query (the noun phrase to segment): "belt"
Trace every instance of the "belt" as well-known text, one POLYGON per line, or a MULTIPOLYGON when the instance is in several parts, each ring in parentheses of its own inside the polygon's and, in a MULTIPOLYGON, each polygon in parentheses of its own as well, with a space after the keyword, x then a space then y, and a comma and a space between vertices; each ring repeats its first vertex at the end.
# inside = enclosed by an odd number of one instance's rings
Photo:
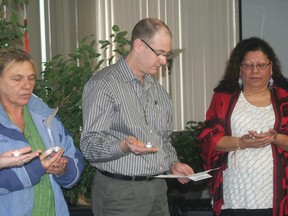
POLYGON ((148 181, 153 180, 155 175, 149 176, 130 176, 118 174, 114 174, 106 171, 104 171, 97 169, 101 174, 106 176, 112 178, 123 180, 138 181, 144 181, 144 180, 148 181))

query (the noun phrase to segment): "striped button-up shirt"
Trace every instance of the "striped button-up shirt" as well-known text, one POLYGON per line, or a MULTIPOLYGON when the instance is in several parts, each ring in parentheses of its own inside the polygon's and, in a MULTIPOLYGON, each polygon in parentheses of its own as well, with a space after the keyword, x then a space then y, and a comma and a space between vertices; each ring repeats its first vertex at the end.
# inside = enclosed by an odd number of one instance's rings
POLYGON ((144 80, 144 85, 142 85, 125 62, 122 57, 116 64, 107 67, 94 74, 85 86, 83 93, 83 129, 80 146, 84 155, 91 165, 101 170, 107 171, 111 173, 132 176, 142 176, 159 174, 168 171, 171 165, 174 161, 178 161, 175 150, 171 144, 170 135, 172 131, 172 106, 170 97, 164 88, 149 75, 145 75, 144 80), (138 155, 131 153, 124 153, 120 147, 120 140, 129 136, 133 136, 147 144, 149 142, 160 150, 156 153, 138 155))

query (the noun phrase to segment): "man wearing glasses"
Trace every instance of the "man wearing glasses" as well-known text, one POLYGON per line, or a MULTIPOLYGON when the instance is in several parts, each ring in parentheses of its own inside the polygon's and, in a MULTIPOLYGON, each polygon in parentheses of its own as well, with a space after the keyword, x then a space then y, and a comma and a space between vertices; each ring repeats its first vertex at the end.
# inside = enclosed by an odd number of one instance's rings
MULTIPOLYGON (((83 94, 83 131, 81 141, 81 149, 84 155, 91 165, 97 168, 92 188, 92 206, 94 215, 100 216, 104 215, 147 216, 164 216, 169 215, 166 192, 167 188, 165 179, 153 178, 157 175, 168 173, 187 175, 193 174, 193 169, 187 165, 179 162, 175 150, 171 144, 170 135, 172 131, 172 106, 170 97, 164 88, 150 76, 156 74, 162 66, 167 64, 167 59, 171 58, 172 35, 167 25, 158 19, 148 18, 140 21, 136 24, 132 32, 131 43, 131 48, 126 58, 121 58, 118 62, 99 71, 86 84, 83 94)), ((178 180, 183 184, 188 182, 188 178, 182 178, 178 180)))

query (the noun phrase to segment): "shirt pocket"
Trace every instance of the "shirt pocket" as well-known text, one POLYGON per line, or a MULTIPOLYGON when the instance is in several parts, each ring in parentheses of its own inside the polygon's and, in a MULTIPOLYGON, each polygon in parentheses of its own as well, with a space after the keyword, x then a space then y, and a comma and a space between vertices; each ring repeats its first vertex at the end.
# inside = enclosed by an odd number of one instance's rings
POLYGON ((151 118, 153 126, 158 134, 161 134, 167 131, 172 129, 172 112, 170 108, 168 106, 157 104, 158 105, 154 105, 153 109, 151 109, 151 118))

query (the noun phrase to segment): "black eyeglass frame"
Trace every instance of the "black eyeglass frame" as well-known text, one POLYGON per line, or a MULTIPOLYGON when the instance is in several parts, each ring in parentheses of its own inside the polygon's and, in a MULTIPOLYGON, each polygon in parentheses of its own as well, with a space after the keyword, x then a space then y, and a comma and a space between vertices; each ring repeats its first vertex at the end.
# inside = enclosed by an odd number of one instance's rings
POLYGON ((173 54, 172 52, 166 53, 168 54, 163 53, 159 53, 150 46, 145 40, 141 39, 140 40, 154 53, 157 57, 162 56, 163 56, 167 59, 165 60, 169 60, 172 59, 173 55, 173 54))

